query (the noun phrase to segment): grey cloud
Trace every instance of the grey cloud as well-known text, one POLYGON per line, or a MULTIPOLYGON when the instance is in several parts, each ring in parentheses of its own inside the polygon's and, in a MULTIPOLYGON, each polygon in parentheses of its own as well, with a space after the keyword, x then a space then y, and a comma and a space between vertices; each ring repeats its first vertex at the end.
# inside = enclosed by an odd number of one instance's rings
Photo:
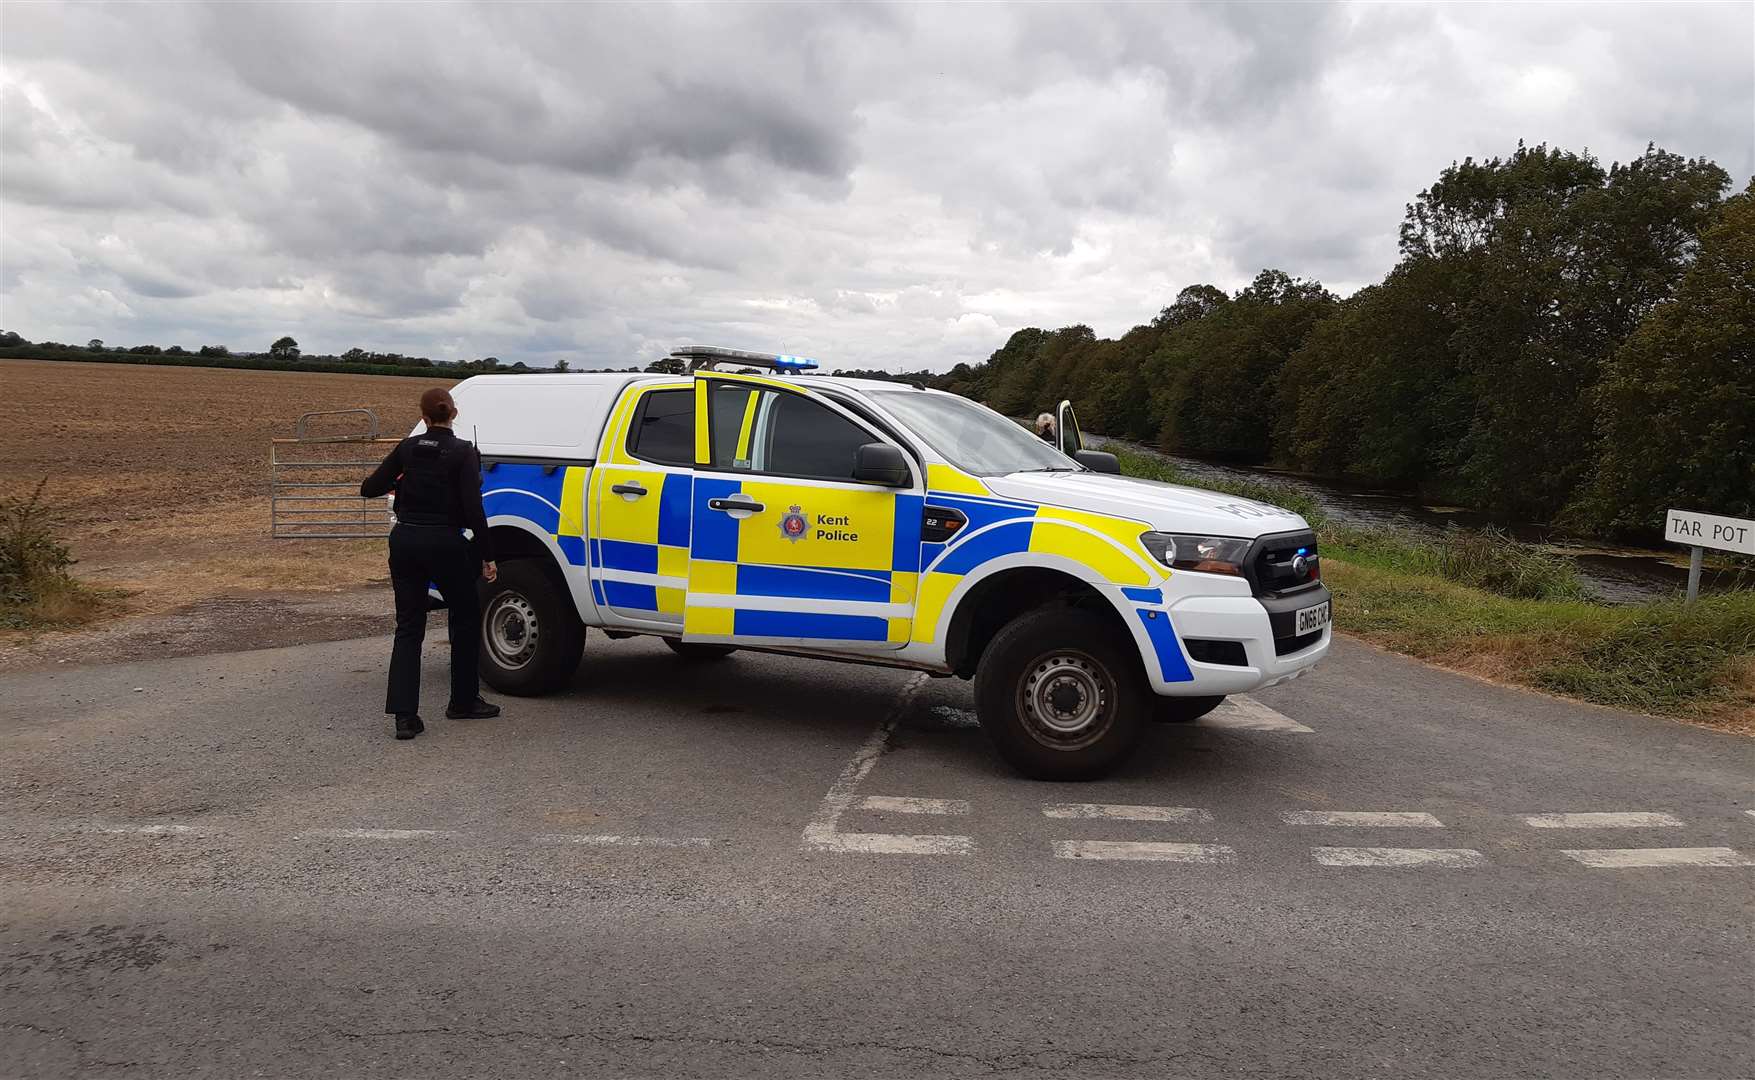
POLYGON ((937 367, 981 359, 1019 325, 1085 322, 1110 335, 1146 319, 1191 281, 1238 288, 1267 264, 1350 291, 1388 270, 1403 204, 1453 159, 1509 152, 1519 137, 1626 159, 1650 139, 1680 153, 1710 155, 1744 180, 1755 167, 1755 68, 1747 52, 1755 21, 1749 7, 1339 7, 1308 5, 443 5, 41 5, 10 6, 0 55, 0 307, 6 327, 39 338, 262 345, 286 331, 317 352, 358 345, 431 355, 626 366, 687 340, 790 349, 852 366, 937 367))
MULTIPOLYGON (((207 9, 210 44, 241 82, 270 99, 358 124, 398 144, 425 151, 479 156, 503 163, 542 165, 597 176, 625 176, 643 162, 702 165, 749 153, 783 171, 834 178, 850 167, 852 118, 841 96, 808 80, 817 66, 788 39, 759 42, 771 55, 744 61, 700 40, 682 56, 633 56, 626 32, 641 16, 635 10, 610 8, 549 9, 562 25, 541 29, 533 39, 496 38, 488 32, 497 18, 492 9, 436 7, 409 21, 396 9, 362 5, 323 9, 228 4, 207 9), (535 41, 558 38, 576 46, 561 56, 527 47, 535 41)), ((643 8, 662 20, 675 16, 643 8)))

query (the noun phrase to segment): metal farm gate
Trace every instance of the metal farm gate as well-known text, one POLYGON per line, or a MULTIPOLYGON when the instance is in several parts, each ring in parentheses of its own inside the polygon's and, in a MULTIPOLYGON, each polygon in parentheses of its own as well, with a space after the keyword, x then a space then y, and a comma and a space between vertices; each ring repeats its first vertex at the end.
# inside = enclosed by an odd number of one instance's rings
POLYGON ((379 437, 379 420, 373 410, 360 408, 303 413, 297 420, 294 438, 272 438, 270 450, 271 488, 271 537, 277 539, 380 539, 386 537, 393 522, 388 499, 364 499, 357 494, 360 483, 399 439, 379 437), (314 434, 312 420, 341 417, 356 418, 355 430, 314 434))

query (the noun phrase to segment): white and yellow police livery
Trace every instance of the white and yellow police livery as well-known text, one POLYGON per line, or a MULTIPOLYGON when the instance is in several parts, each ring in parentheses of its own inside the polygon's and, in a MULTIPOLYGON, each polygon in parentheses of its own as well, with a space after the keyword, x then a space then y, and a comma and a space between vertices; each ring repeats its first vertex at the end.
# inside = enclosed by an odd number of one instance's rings
POLYGON ((882 382, 794 374, 815 365, 796 358, 692 346, 674 354, 691 365, 688 375, 556 374, 472 377, 452 390, 483 457, 483 500, 501 559, 500 582, 485 586, 483 677, 506 693, 543 693, 571 683, 587 628, 664 637, 684 658, 709 659, 743 647, 880 663, 975 678, 978 716, 1002 754, 1028 775, 1063 778, 1101 774, 1132 752, 1147 718, 1190 719, 1232 695, 1305 673, 1329 648, 1329 597, 1321 582, 1315 538, 1302 518, 1272 506, 1117 475, 1112 456, 1084 448, 1069 406, 1062 402, 1057 446, 956 395, 882 382))

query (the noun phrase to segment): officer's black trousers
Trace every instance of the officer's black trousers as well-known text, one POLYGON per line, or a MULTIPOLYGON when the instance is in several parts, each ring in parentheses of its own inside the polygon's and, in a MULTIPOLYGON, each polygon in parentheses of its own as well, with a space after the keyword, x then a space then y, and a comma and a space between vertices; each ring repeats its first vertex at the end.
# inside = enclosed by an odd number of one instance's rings
POLYGON ((389 538, 389 568, 395 596, 396 628, 388 681, 386 713, 415 714, 419 705, 421 653, 429 601, 428 582, 435 584, 448 607, 451 660, 451 705, 467 706, 476 700, 479 692, 480 603, 475 582, 482 567, 469 543, 457 528, 397 525, 389 538))

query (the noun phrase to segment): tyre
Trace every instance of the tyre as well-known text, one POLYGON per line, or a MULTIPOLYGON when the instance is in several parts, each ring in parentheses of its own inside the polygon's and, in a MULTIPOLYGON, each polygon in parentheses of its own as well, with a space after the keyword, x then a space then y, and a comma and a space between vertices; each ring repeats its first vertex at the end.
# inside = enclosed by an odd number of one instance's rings
POLYGON ((1157 698, 1153 711, 1153 719, 1159 722, 1170 723, 1190 723, 1209 713, 1225 700, 1224 695, 1214 696, 1157 698))
POLYGON ((672 638, 664 638, 665 644, 680 657, 691 662, 702 662, 722 659, 737 650, 734 646, 690 642, 686 642, 672 638))
POLYGON ((1023 775, 1042 780, 1085 780, 1104 776, 1131 755, 1143 734, 1151 696, 1133 641, 1110 621, 1088 611, 1052 608, 1027 612, 1002 628, 985 650, 975 676, 975 693, 979 723, 1001 756, 1023 775))
POLYGON ((482 643, 479 668, 483 680, 496 691, 515 696, 536 696, 562 689, 570 683, 581 660, 585 629, 572 605, 570 592, 547 560, 526 558, 501 562, 495 583, 479 582, 482 616, 482 643))

